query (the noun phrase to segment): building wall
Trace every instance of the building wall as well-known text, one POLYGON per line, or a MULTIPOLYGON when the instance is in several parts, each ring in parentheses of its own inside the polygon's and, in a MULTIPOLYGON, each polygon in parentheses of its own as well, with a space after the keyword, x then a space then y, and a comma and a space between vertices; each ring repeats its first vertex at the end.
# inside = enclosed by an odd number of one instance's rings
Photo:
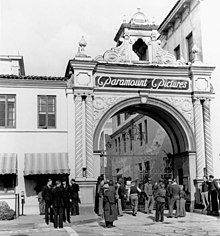
MULTIPOLYGON (((17 166, 18 170, 17 177, 17 185, 15 189, 15 192, 20 194, 22 190, 28 193, 26 204, 28 204, 28 197, 34 196, 34 202, 37 203, 36 192, 33 190, 37 183, 35 179, 30 176, 28 178, 24 177, 24 159, 25 153, 60 153, 67 152, 67 104, 65 90, 61 89, 31 88, 5 88, 1 87, 0 94, 16 94, 16 128, 0 128, 0 141, 1 145, 0 149, 0 153, 17 153, 17 166), (56 129, 44 129, 38 128, 38 95, 56 95, 56 129)), ((32 200, 30 204, 34 204, 32 200)))
MULTIPOLYGON (((140 173, 145 170, 145 162, 149 161, 150 165, 150 175, 153 179, 154 182, 158 181, 164 173, 164 163, 163 158, 167 156, 168 153, 172 154, 172 146, 169 138, 167 134, 163 128, 156 122, 152 119, 146 116, 140 115, 136 115, 135 118, 129 119, 132 120, 133 125, 138 127, 139 124, 142 123, 142 127, 143 135, 142 146, 140 139, 139 130, 134 129, 134 140, 132 140, 132 151, 130 145, 129 129, 131 129, 130 124, 128 127, 123 123, 125 128, 123 130, 123 125, 119 126, 121 127, 111 135, 111 141, 112 145, 110 150, 108 150, 108 164, 109 168, 106 169, 107 173, 107 177, 111 178, 108 172, 111 166, 112 176, 115 180, 117 176, 130 177, 135 180, 140 179, 140 173), (126 135, 126 153, 124 149, 123 133, 127 134, 126 135), (146 140, 145 127, 145 121, 147 121, 147 138, 146 140), (120 151, 119 149, 118 138, 120 138, 120 151), (117 152, 116 149, 116 145, 115 141, 117 138, 117 152)), ((118 126, 115 124, 116 120, 115 117, 113 117, 113 122, 114 126, 118 126)))
POLYGON ((202 50, 203 52, 202 43, 201 24, 200 5, 197 0, 194 0, 190 2, 190 7, 182 11, 182 14, 178 14, 175 21, 169 29, 167 33, 160 36, 161 44, 162 48, 175 55, 174 50, 180 44, 180 48, 181 54, 185 60, 186 61, 188 61, 187 48, 187 41, 186 39, 188 35, 192 32, 193 38, 193 42, 197 47, 199 51, 198 53, 198 57, 202 62, 203 60, 203 55, 202 50))

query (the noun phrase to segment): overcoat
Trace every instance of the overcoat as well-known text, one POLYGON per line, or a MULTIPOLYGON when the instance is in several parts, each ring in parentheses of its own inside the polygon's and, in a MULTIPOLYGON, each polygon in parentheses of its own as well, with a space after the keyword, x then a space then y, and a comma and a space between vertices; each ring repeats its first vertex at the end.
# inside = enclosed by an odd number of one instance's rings
POLYGON ((113 221, 117 220, 118 211, 117 210, 116 205, 115 192, 113 188, 108 189, 104 190, 103 199, 103 205, 104 215, 105 221, 109 222, 113 222, 113 221))

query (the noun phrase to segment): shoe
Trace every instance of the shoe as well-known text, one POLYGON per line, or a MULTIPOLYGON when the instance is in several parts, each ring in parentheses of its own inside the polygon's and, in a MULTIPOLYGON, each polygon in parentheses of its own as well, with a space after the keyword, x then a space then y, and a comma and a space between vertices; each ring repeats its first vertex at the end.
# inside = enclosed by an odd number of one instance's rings
POLYGON ((111 225, 109 225, 105 227, 109 228, 113 228, 112 227, 111 225))
POLYGON ((66 221, 69 223, 71 223, 71 221, 69 220, 66 221))
POLYGON ((47 226, 49 223, 49 221, 46 221, 47 226))
POLYGON ((152 211, 150 209, 149 213, 152 214, 152 211))
POLYGON ((136 216, 136 214, 134 213, 131 215, 136 216))

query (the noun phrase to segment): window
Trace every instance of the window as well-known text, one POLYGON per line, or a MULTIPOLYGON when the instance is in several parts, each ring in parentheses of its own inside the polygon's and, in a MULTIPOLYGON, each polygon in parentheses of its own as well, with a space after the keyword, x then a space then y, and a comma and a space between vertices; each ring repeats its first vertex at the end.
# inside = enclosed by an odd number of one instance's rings
POLYGON ((140 171, 144 170, 142 168, 142 163, 137 164, 139 165, 139 171, 140 171))
POLYGON ((0 175, 0 193, 7 193, 12 192, 10 193, 14 192, 16 184, 16 175, 14 174, 3 174, 5 175, 0 175))
POLYGON ((130 113, 126 112, 124 114, 124 119, 126 120, 132 115, 130 113))
POLYGON ((119 126, 121 124, 120 115, 119 113, 117 116, 117 126, 119 126))
POLYGON ((150 161, 147 161, 144 163, 145 167, 145 171, 146 173, 150 173, 150 161))
POLYGON ((16 95, 0 95, 0 127, 11 128, 15 128, 16 124, 15 123, 15 117, 16 95))
POLYGON ((122 134, 123 141, 124 151, 126 154, 126 134, 124 134, 126 133, 122 134))
POLYGON ((117 152, 117 139, 115 139, 115 152, 117 152))
POLYGON ((130 128, 129 132, 130 146, 130 150, 132 150, 132 132, 130 128))
POLYGON ((140 146, 142 146, 143 140, 143 134, 142 127, 142 123, 141 123, 137 126, 139 126, 139 136, 140 142, 140 146))
POLYGON ((178 60, 180 59, 180 45, 178 45, 174 50, 175 56, 177 61, 178 60))
POLYGON ((118 148, 119 154, 121 151, 121 141, 119 136, 118 138, 118 148))
POLYGON ((145 142, 147 145, 148 141, 148 131, 147 120, 144 121, 145 125, 145 142))
POLYGON ((187 43, 188 57, 188 61, 191 62, 193 61, 193 55, 192 51, 193 45, 193 37, 191 32, 186 38, 187 43))
POLYGON ((40 95, 39 97, 38 95, 38 127, 41 128, 55 128, 56 126, 56 96, 50 96, 52 95, 47 96, 43 95, 44 96, 40 95))

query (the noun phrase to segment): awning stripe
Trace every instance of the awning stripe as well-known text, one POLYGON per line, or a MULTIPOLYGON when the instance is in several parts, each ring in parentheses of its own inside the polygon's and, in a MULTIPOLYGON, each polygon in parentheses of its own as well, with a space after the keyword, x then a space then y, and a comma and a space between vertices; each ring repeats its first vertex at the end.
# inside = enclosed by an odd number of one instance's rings
POLYGON ((24 175, 46 174, 68 174, 71 172, 70 171, 68 163, 68 154, 66 153, 26 153, 25 156, 24 171, 24 175))
POLYGON ((17 174, 17 154, 13 153, 0 153, 0 174, 17 174))

